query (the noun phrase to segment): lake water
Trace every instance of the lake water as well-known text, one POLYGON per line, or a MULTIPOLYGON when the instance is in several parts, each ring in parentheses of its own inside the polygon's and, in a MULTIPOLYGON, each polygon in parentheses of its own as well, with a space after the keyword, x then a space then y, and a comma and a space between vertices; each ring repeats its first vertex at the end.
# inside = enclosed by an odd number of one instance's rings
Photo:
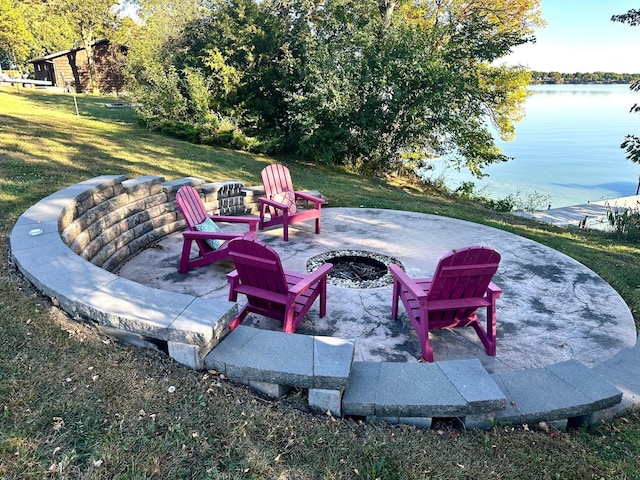
POLYGON ((640 134, 640 115, 628 112, 634 103, 640 103, 640 94, 631 92, 628 85, 543 85, 529 88, 535 93, 526 101, 526 118, 516 125, 516 138, 510 142, 496 141, 505 154, 515 159, 490 166, 484 170, 489 176, 479 180, 466 173, 445 167, 442 160, 435 162, 438 166, 428 176, 435 178, 443 174, 449 187, 456 188, 463 181, 473 181, 481 194, 493 199, 501 199, 517 192, 523 200, 535 193, 548 197, 553 208, 636 194, 640 165, 625 159, 625 151, 619 147, 626 134, 640 134))

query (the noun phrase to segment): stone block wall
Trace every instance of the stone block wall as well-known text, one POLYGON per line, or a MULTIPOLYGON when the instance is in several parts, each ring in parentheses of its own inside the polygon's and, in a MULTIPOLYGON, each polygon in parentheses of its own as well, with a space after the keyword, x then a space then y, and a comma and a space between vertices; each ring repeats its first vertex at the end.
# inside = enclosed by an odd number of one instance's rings
POLYGON ((162 176, 146 176, 128 180, 122 175, 112 184, 80 196, 64 208, 58 227, 63 240, 75 253, 93 264, 114 273, 132 256, 158 241, 165 236, 185 228, 186 223, 178 211, 175 199, 177 191, 181 186, 190 185, 199 190, 208 211, 216 215, 241 215, 257 212, 257 199, 263 191, 260 187, 250 187, 248 196, 243 183, 233 180, 205 184, 203 179, 191 177, 165 182, 162 176))

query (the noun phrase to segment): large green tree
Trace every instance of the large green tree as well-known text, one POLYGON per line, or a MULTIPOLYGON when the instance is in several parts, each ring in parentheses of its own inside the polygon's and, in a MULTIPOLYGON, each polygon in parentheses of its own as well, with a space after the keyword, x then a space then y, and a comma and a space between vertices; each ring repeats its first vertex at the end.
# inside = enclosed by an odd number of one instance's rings
POLYGON ((209 104, 208 79, 192 70, 193 74, 189 76, 195 86, 191 91, 205 90, 204 99, 199 96, 200 106, 188 107, 193 103, 188 97, 188 89, 186 85, 184 65, 179 65, 178 57, 185 54, 184 50, 197 50, 185 45, 185 38, 193 25, 208 12, 206 0, 185 0, 178 2, 159 0, 138 0, 138 14, 143 25, 139 32, 130 38, 127 72, 131 92, 140 105, 140 113, 148 125, 152 126, 165 121, 175 121, 197 123, 199 118, 189 115, 189 111, 198 112, 206 111, 203 115, 208 117, 210 110, 209 104))
POLYGON ((521 117, 529 76, 523 69, 492 66, 495 61, 508 53, 512 47, 531 40, 532 27, 540 23, 538 2, 441 0, 437 2, 390 0, 367 1, 335 0, 318 4, 315 12, 306 12, 305 24, 309 26, 305 39, 303 69, 298 89, 289 92, 293 112, 291 131, 293 142, 305 154, 319 160, 352 165, 358 170, 373 173, 407 168, 407 159, 423 160, 436 155, 448 154, 477 175, 485 164, 506 159, 495 146, 486 121, 492 121, 501 135, 507 138, 513 135, 513 123, 521 117))
POLYGON ((77 43, 77 39, 72 27, 54 6, 52 2, 41 0, 22 0, 22 6, 28 17, 28 26, 33 38, 31 45, 31 57, 37 57, 68 49, 77 43))
MULTIPOLYGON (((640 163, 640 137, 636 135, 631 134, 626 136, 624 141, 621 146, 627 153, 626 158, 636 163, 640 163)), ((625 23, 632 26, 640 26, 640 9, 632 9, 623 14, 611 16, 612 21, 625 23)), ((637 81, 631 84, 630 89, 636 92, 640 92, 640 81, 637 81)), ((640 113, 640 104, 634 104, 631 108, 631 113, 640 113)), ((638 189, 640 190, 640 183, 639 181, 638 189)))
POLYGON ((28 59, 41 56, 68 48, 74 44, 75 39, 72 30, 66 20, 60 16, 51 3, 41 0, 0 0, 0 62, 14 64, 21 72, 25 67, 28 59))
MULTIPOLYGON (((207 108, 217 115, 233 115, 242 127, 277 140, 281 148, 320 162, 348 165, 358 171, 372 174, 404 170, 436 155, 450 154, 477 175, 487 163, 506 159, 495 146, 487 124, 492 121, 501 136, 508 138, 514 131, 513 123, 521 117, 529 75, 524 69, 495 66, 496 60, 508 54, 514 46, 533 40, 533 29, 541 23, 538 0, 441 0, 433 1, 387 0, 210 0, 206 15, 203 9, 189 24, 173 30, 171 43, 154 42, 165 81, 171 84, 173 110, 183 118, 200 117, 207 108)), ((138 61, 139 68, 131 70, 139 86, 156 73, 138 61)), ((154 23, 158 10, 148 18, 148 26, 154 23)))
POLYGON ((24 64, 31 52, 31 45, 33 42, 33 37, 29 29, 26 14, 22 4, 15 0, 0 0, 0 68, 3 64, 7 67, 14 65, 21 71, 24 64))

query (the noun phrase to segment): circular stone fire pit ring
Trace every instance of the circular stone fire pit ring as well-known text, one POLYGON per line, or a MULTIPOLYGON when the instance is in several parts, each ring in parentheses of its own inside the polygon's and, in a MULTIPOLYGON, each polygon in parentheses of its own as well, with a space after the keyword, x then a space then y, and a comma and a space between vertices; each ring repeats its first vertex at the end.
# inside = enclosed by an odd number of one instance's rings
POLYGON ((330 284, 345 288, 377 288, 393 284, 393 278, 388 269, 388 265, 392 263, 404 269, 403 265, 398 259, 374 252, 358 250, 346 249, 326 252, 315 256, 307 260, 307 270, 309 274, 327 262, 335 265, 328 275, 327 280, 330 284))

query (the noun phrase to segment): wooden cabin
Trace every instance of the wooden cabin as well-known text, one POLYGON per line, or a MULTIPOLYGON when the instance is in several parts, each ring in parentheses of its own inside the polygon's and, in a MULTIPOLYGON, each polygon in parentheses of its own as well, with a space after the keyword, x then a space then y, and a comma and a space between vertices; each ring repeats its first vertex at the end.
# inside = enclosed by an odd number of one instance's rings
MULTIPOLYGON (((51 81, 53 85, 63 88, 75 87, 78 93, 90 91, 87 53, 84 47, 76 47, 71 49, 44 56, 28 61, 34 65, 35 80, 51 81)), ((93 42, 93 51, 96 70, 96 85, 102 93, 119 92, 125 88, 125 79, 123 72, 128 47, 111 43, 107 38, 93 42)))

